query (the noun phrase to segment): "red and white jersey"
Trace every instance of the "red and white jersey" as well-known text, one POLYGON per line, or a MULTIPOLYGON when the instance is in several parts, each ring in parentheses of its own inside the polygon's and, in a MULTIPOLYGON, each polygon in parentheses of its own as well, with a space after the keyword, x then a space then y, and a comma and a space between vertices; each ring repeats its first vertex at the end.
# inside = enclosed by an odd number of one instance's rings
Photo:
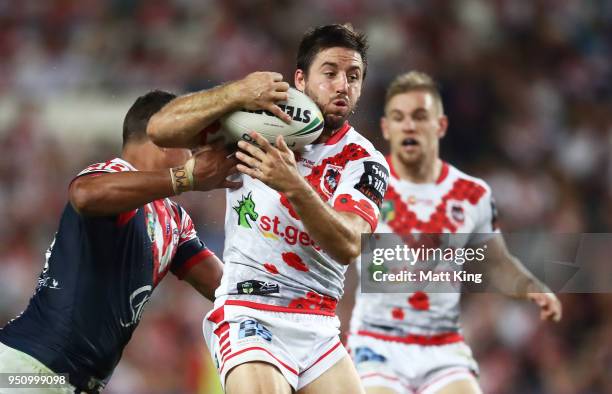
MULTIPOLYGON (((236 190, 228 190, 225 226, 224 275, 215 295, 225 303, 279 311, 334 315, 337 302, 343 293, 343 285, 346 266, 335 261, 321 249, 305 227, 286 197, 261 182, 246 175, 242 175, 243 186, 236 190)), ((384 157, 369 141, 358 133, 347 123, 325 143, 309 145, 296 156, 298 169, 322 200, 338 211, 355 213, 370 223, 373 232, 377 225, 379 212, 389 177, 388 166, 384 157)))
MULTIPOLYGON (((398 178, 389 160, 391 175, 387 192, 384 198, 381 217, 376 233, 394 233, 404 239, 410 239, 416 234, 426 234, 455 233, 463 236, 453 238, 455 248, 474 247, 483 244, 499 231, 496 226, 496 213, 489 186, 482 180, 468 175, 447 163, 443 162, 441 174, 435 183, 417 184, 398 178)), ((411 294, 401 293, 362 293, 358 288, 351 324, 351 331, 355 333, 366 331, 400 336, 411 335, 435 335, 459 331, 459 309, 460 293, 427 293, 420 291, 411 294)))

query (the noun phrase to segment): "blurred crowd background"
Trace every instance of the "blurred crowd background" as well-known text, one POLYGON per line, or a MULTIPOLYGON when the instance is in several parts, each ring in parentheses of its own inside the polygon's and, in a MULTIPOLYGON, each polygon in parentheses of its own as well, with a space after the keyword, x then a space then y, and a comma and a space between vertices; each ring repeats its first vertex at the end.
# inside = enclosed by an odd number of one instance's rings
MULTIPOLYGON (((346 21, 368 34, 371 46, 368 73, 359 107, 351 123, 384 151, 388 152, 377 128, 386 86, 396 74, 412 69, 427 71, 439 81, 451 127, 442 144, 444 158, 467 172, 483 177, 493 187, 504 232, 609 232, 612 219, 612 3, 604 0, 462 0, 458 1, 358 0, 275 1, 167 0, 76 0, 20 1, 0 0, 0 326, 25 309, 44 261, 44 252, 53 238, 71 178, 88 164, 119 155, 122 119, 130 104, 144 92, 158 87, 179 93, 208 88, 257 70, 279 71, 292 83, 296 48, 302 33, 312 26, 346 21)), ((565 315, 561 324, 540 324, 536 307, 493 294, 465 296, 462 320, 468 341, 481 365, 481 383, 486 393, 518 393, 591 394, 612 392, 612 298, 610 294, 561 294, 565 315)), ((216 393, 218 384, 201 335, 201 319, 211 305, 174 278, 165 280, 155 293, 106 393, 216 393)), ((190 194, 181 198, 197 225, 199 235, 220 255, 223 244, 224 192, 190 194)), ((344 323, 349 318, 351 297, 350 290, 339 311, 344 323)), ((347 286, 352 289, 355 277, 351 275, 347 286)))

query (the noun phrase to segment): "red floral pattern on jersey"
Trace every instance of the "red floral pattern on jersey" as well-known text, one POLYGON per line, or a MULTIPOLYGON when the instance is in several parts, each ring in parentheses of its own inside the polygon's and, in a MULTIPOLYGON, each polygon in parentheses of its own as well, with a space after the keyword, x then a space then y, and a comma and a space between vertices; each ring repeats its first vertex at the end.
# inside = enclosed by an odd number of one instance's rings
POLYGON ((286 253, 282 253, 282 258, 285 263, 295 269, 299 271, 307 272, 310 270, 309 269, 303 261, 301 257, 297 254, 293 252, 284 252, 286 253))
MULTIPOLYGON (((327 202, 335 190, 341 176, 340 171, 345 167, 348 162, 371 156, 366 149, 359 145, 354 143, 350 143, 344 147, 342 151, 333 156, 326 158, 318 165, 312 167, 310 174, 304 177, 323 200, 327 202), (323 181, 325 189, 322 186, 323 181)), ((280 202, 289 212, 292 218, 300 221, 299 217, 289 201, 283 193, 280 193, 280 202)))
POLYGON ((392 309, 391 313, 394 320, 403 320, 405 316, 405 315, 404 311, 400 308, 396 308, 398 307, 392 309))
POLYGON ((301 220, 300 219, 297 213, 293 207, 284 193, 279 193, 280 195, 280 202, 282 206, 286 207, 291 217, 297 220, 301 220))
POLYGON ((336 199, 334 203, 334 208, 339 211, 346 211, 358 213, 362 217, 367 220, 370 225, 374 228, 377 218, 376 213, 371 204, 371 203, 364 199, 360 199, 359 201, 355 201, 350 194, 340 194, 336 199))
POLYGON ((417 291, 408 298, 409 303, 414 309, 419 310, 429 310, 430 306, 429 302, 429 298, 427 294, 426 293, 421 291, 417 291))
POLYGON ((268 263, 264 263, 264 268, 270 273, 274 274, 278 274, 279 273, 278 269, 274 264, 268 263))
POLYGON ((418 219, 415 212, 411 210, 403 200, 400 194, 390 185, 385 196, 385 200, 389 200, 393 202, 395 213, 395 217, 387 222, 394 232, 402 237, 407 244, 413 244, 415 240, 413 233, 415 230, 422 233, 431 234, 436 234, 443 233, 447 230, 452 233, 457 232, 457 226, 447 215, 447 204, 449 200, 462 201, 468 201, 471 205, 476 205, 484 195, 486 191, 484 187, 475 182, 463 179, 457 179, 450 190, 443 196, 440 202, 436 207, 435 212, 430 216, 429 220, 425 221, 418 219))
POLYGON ((305 297, 293 299, 288 305, 290 308, 303 309, 334 312, 336 308, 337 304, 337 300, 331 297, 325 295, 321 295, 311 291, 309 291, 305 297))

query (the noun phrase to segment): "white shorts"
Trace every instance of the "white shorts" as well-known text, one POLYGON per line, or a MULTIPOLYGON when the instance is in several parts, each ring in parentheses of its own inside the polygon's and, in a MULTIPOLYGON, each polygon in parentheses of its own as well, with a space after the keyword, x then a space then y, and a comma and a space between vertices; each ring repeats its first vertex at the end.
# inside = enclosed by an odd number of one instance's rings
MULTIPOLYGON (((10 374, 41 374, 51 376, 56 374, 39 361, 27 354, 5 345, 0 342, 0 372, 6 376, 10 374)), ((75 388, 67 382, 63 387, 47 388, 35 388, 32 386, 28 388, 7 388, 5 383, 0 388, 0 394, 31 394, 35 393, 48 394, 74 394, 75 388)))
POLYGON ((203 324, 204 337, 220 376, 221 382, 224 388, 227 373, 233 368, 241 364, 254 361, 261 361, 269 363, 277 367, 294 390, 298 390, 315 380, 348 354, 339 338, 339 319, 335 316, 279 312, 255 309, 248 307, 224 304, 215 308, 205 316, 203 324))
POLYGON ((447 344, 433 345, 411 344, 351 333, 348 339, 348 348, 364 387, 386 387, 402 394, 425 394, 434 393, 451 382, 464 379, 474 379, 478 372, 478 366, 472 355, 471 349, 462 341, 447 344))

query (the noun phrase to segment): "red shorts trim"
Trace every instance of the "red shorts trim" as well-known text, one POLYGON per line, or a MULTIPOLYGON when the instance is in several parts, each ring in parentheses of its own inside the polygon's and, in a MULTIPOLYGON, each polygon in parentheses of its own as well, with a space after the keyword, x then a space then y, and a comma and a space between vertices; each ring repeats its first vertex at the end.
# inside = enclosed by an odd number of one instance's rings
POLYGON ((399 381, 399 378, 398 378, 394 376, 386 375, 382 373, 376 372, 372 372, 374 373, 369 373, 364 375, 360 375, 361 380, 362 379, 365 379, 375 377, 379 377, 392 381, 399 381))
MULTIPOLYGON (((223 305, 218 308, 214 310, 213 311, 207 319, 213 323, 218 324, 222 321, 224 320, 224 309, 223 305)), ((217 330, 222 327, 218 327, 214 332, 217 336, 218 335, 217 330)), ((229 322, 227 326, 229 330, 229 322)))
POLYGON ((435 378, 428 382, 418 389, 417 393, 421 393, 431 386, 435 383, 449 376, 451 376, 457 374, 468 374, 474 376, 474 372, 467 368, 459 368, 461 369, 456 369, 447 372, 435 377, 435 378))
POLYGON ((405 336, 395 336, 376 333, 364 330, 357 331, 357 335, 376 338, 382 340, 402 343, 407 344, 416 344, 424 346, 436 346, 450 344, 465 341, 461 334, 455 332, 449 333, 438 334, 430 336, 410 334, 405 336))
POLYGON ((314 366, 321 361, 331 353, 342 344, 339 342, 326 352, 320 357, 312 364, 307 368, 300 373, 300 375, 303 374, 314 366))
POLYGON ((269 355, 277 361, 290 372, 297 376, 298 374, 296 370, 292 368, 272 354, 271 352, 264 348, 260 347, 251 347, 249 348, 243 349, 226 357, 223 363, 219 369, 220 373, 222 373, 225 366, 225 363, 234 357, 246 352, 254 350, 259 350, 263 351, 269 355))
POLYGON ((219 344, 222 345, 229 339, 229 333, 226 333, 222 335, 219 340, 219 344))
POLYGON ((218 326, 214 331, 214 334, 218 337, 220 337, 230 329, 230 326, 228 322, 224 322, 218 326))
POLYGON ((335 317, 335 310, 331 311, 319 310, 312 310, 274 305, 258 303, 249 301, 233 300, 226 300, 223 305, 241 306, 259 310, 264 310, 269 311, 289 313, 308 314, 328 316, 335 317))

